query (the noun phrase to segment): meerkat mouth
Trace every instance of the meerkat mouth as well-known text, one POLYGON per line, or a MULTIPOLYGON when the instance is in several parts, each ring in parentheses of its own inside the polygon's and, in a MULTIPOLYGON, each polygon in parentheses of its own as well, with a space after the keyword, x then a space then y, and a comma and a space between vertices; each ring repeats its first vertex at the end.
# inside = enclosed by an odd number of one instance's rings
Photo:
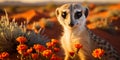
POLYGON ((75 25, 71 26, 70 27, 68 24, 67 29, 73 30, 79 27, 75 25))

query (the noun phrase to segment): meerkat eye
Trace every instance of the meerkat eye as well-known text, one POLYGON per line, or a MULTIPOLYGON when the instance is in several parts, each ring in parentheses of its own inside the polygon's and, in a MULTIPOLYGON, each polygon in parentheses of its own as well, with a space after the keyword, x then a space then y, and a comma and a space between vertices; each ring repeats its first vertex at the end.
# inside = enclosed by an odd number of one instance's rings
POLYGON ((77 11, 74 16, 76 18, 74 19, 78 19, 82 16, 82 12, 81 11, 77 11))
POLYGON ((66 12, 62 12, 62 16, 65 20, 67 13, 66 12))

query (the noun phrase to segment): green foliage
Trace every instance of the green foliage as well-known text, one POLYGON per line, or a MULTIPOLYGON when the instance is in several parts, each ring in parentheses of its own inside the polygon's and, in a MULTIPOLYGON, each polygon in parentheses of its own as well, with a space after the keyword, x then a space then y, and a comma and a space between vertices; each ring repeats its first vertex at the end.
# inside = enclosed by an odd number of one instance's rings
POLYGON ((106 19, 102 19, 97 23, 96 27, 99 28, 104 29, 108 29, 110 26, 109 27, 110 23, 109 21, 106 17, 106 19))
POLYGON ((109 16, 116 16, 120 17, 120 10, 111 10, 113 11, 109 11, 109 16))
POLYGON ((45 46, 46 42, 51 41, 44 35, 43 34, 44 30, 41 30, 40 28, 39 33, 35 33, 34 31, 28 31, 25 36, 28 40, 27 45, 29 46, 33 46, 34 44, 38 44, 37 43, 45 46))
POLYGON ((45 31, 40 30, 42 29, 40 28, 38 33, 36 33, 33 31, 27 31, 26 24, 23 23, 20 25, 17 24, 13 18, 12 22, 10 22, 8 16, 6 12, 6 16, 1 16, 0 23, 0 52, 5 51, 9 51, 10 52, 16 50, 16 47, 18 43, 16 42, 16 38, 20 36, 25 36, 26 37, 28 41, 25 43, 29 45, 27 46, 31 46, 36 43, 41 43, 39 44, 46 45, 44 44, 50 40, 45 36, 41 33, 45 31))
POLYGON ((90 21, 92 23, 96 22, 101 20, 102 18, 98 16, 91 18, 90 21))
POLYGON ((105 7, 98 7, 94 9, 94 13, 97 13, 107 11, 107 8, 105 7))
POLYGON ((50 28, 53 27, 54 23, 51 21, 50 21, 49 17, 48 19, 44 18, 42 18, 41 21, 42 22, 44 23, 44 27, 46 28, 50 28))
POLYGON ((100 21, 96 23, 96 28, 98 28, 102 30, 106 31, 110 33, 115 33, 116 29, 115 25, 114 27, 113 25, 109 18, 104 18, 106 19, 101 19, 100 21))
POLYGON ((49 28, 53 27, 54 23, 48 20, 47 19, 45 27, 49 28))

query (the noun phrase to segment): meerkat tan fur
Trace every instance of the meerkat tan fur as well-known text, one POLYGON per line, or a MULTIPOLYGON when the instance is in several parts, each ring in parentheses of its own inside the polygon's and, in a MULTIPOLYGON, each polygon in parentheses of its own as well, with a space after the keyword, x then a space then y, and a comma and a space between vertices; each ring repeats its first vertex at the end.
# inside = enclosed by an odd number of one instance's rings
POLYGON ((76 3, 71 3, 69 4, 65 4, 57 8, 55 13, 56 13, 57 18, 60 24, 62 25, 63 29, 63 36, 61 38, 61 44, 63 49, 65 53, 65 57, 64 60, 94 60, 93 56, 92 55, 92 51, 96 48, 101 48, 105 50, 105 58, 103 59, 108 60, 119 60, 119 57, 116 52, 114 48, 107 42, 103 39, 97 36, 86 27, 86 20, 89 10, 88 12, 88 8, 85 7, 80 4, 76 3), (82 44, 83 46, 78 52, 78 53, 73 56, 75 57, 71 59, 70 54, 70 52, 76 52, 75 44, 82 44))

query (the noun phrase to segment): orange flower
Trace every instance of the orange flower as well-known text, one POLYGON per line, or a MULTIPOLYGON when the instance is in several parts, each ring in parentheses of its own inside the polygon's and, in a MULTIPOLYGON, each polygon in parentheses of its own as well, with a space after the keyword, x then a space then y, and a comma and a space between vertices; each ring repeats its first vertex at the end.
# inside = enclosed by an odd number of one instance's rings
POLYGON ((35 44, 33 48, 38 52, 42 52, 47 49, 43 46, 39 44, 35 44))
POLYGON ((71 54, 69 55, 74 56, 75 52, 72 51, 68 53, 71 54))
POLYGON ((56 52, 59 52, 61 50, 58 48, 54 48, 55 53, 56 52))
POLYGON ((34 50, 31 48, 27 50, 27 52, 28 54, 32 52, 34 50))
POLYGON ((62 60, 62 59, 54 54, 53 54, 50 60, 62 60))
POLYGON ((38 58, 38 54, 36 53, 32 53, 32 59, 37 59, 38 58))
POLYGON ((9 53, 6 52, 2 52, 1 55, 2 58, 5 58, 9 56, 9 53))
POLYGON ((28 40, 23 36, 21 36, 17 38, 16 41, 17 41, 21 44, 26 42, 28 40))
POLYGON ((18 50, 19 55, 20 54, 21 54, 25 53, 21 50, 18 50))
POLYGON ((99 58, 100 59, 104 54, 104 50, 99 48, 98 48, 94 50, 92 54, 95 58, 99 58))
POLYGON ((50 42, 47 42, 46 44, 47 48, 50 48, 54 45, 50 42))
POLYGON ((79 49, 78 50, 83 47, 81 44, 75 44, 75 48, 79 49))
POLYGON ((17 50, 26 50, 27 49, 27 45, 23 44, 21 44, 17 46, 17 50))
POLYGON ((51 56, 52 52, 53 51, 46 49, 48 50, 44 50, 43 52, 43 56, 47 57, 51 56))
POLYGON ((51 42, 54 44, 58 43, 59 41, 55 39, 51 39, 51 42))
POLYGON ((25 44, 21 44, 17 46, 18 53, 21 54, 27 49, 27 46, 25 44))

